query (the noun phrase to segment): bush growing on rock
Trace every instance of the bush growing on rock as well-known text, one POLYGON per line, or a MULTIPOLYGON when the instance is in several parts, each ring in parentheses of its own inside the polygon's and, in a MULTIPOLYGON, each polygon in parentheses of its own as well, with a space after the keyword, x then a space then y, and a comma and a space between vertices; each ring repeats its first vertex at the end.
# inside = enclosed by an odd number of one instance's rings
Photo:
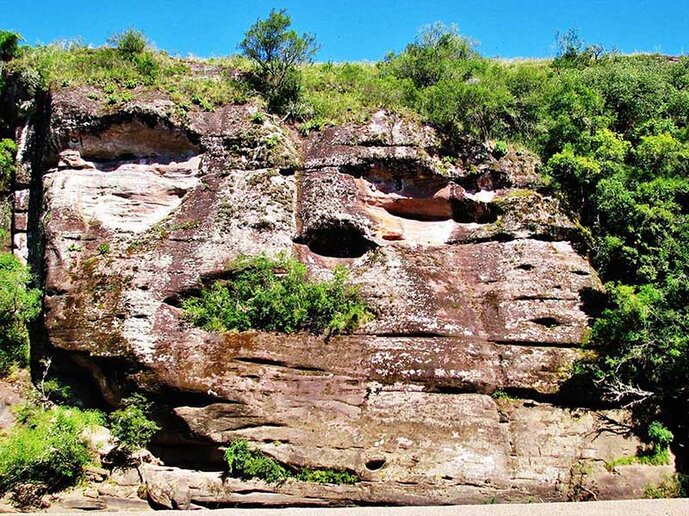
POLYGON ((274 259, 264 255, 253 257, 242 256, 231 265, 231 279, 227 281, 217 281, 203 290, 199 296, 187 299, 182 303, 187 317, 196 325, 211 331, 245 331, 251 329, 291 333, 300 331, 338 333, 349 332, 370 319, 372 315, 354 287, 347 285, 348 273, 341 266, 333 271, 333 279, 326 281, 317 281, 308 277, 306 266, 294 259, 281 255, 274 259))
POLYGON ((14 165, 15 155, 17 150, 16 145, 13 140, 7 139, 2 139, 0 142, 0 192, 6 191, 9 187, 14 171, 14 165))
POLYGON ((230 476, 247 480, 258 478, 270 483, 281 482, 291 478, 302 481, 323 484, 353 484, 359 481, 357 476, 345 471, 326 469, 301 468, 296 472, 284 466, 274 459, 259 451, 251 449, 246 440, 234 440, 226 449, 224 455, 228 468, 228 472, 230 476))
POLYGON ((117 439, 118 447, 124 452, 129 454, 147 446, 153 436, 160 428, 156 423, 149 418, 152 405, 142 395, 136 394, 128 398, 122 400, 122 408, 114 411, 109 416, 109 426, 113 436, 117 439))
POLYGON ((228 472, 230 476, 245 479, 259 478, 268 482, 276 482, 286 480, 289 476, 288 470, 273 459, 255 450, 250 450, 247 440, 236 440, 231 443, 225 451, 224 456, 228 466, 228 472))
POLYGON ((29 287, 32 279, 29 270, 12 253, 0 253, 0 374, 5 373, 13 364, 22 365, 28 363, 28 334, 26 325, 38 315, 40 310, 40 291, 29 287))

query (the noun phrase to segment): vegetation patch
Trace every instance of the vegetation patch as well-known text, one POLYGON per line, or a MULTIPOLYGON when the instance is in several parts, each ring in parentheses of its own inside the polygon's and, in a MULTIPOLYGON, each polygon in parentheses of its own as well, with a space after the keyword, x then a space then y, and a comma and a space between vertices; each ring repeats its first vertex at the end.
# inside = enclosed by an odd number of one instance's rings
POLYGON ((673 433, 658 421, 654 421, 648 426, 646 434, 647 445, 638 449, 636 456, 630 456, 617 458, 610 461, 606 462, 606 469, 612 471, 615 467, 634 464, 653 465, 666 465, 670 463, 670 458, 669 447, 674 438, 673 433))
POLYGON ((149 418, 152 405, 147 399, 138 393, 121 401, 122 408, 113 411, 108 418, 109 427, 118 445, 119 449, 128 455, 147 446, 154 435, 161 428, 149 418))
POLYGON ((27 323, 37 317, 40 311, 41 303, 41 294, 39 290, 31 288, 32 277, 27 267, 20 262, 12 253, 0 253, 0 375, 7 373, 12 366, 22 366, 28 364, 28 338, 27 323))
POLYGON ((102 416, 97 412, 57 406, 46 410, 35 407, 25 407, 19 414, 18 425, 0 440, 0 493, 8 492, 18 485, 26 483, 40 485, 45 492, 53 492, 74 484, 82 475, 85 467, 95 461, 95 454, 89 447, 83 432, 89 428, 103 423, 102 416))
POLYGON ((317 469, 303 468, 295 470, 281 464, 274 459, 256 450, 251 449, 246 440, 235 440, 227 447, 224 456, 228 466, 228 472, 230 476, 247 480, 256 478, 271 483, 283 482, 291 478, 303 481, 324 484, 353 484, 359 481, 357 476, 345 471, 326 469, 317 469))
POLYGON ((644 498, 658 499, 671 498, 686 498, 689 493, 689 476, 685 474, 675 474, 667 477, 657 485, 651 485, 646 488, 644 494, 644 498))
POLYGON ((309 277, 305 265, 294 259, 282 254, 273 259, 263 254, 255 257, 241 256, 230 267, 231 279, 215 281, 198 295, 184 300, 183 305, 187 318, 194 324, 210 331, 245 331, 251 329, 289 333, 304 331, 316 333, 342 333, 351 331, 372 318, 372 314, 354 287, 347 284, 348 276, 346 269, 342 267, 335 268, 332 280, 317 281, 309 277))

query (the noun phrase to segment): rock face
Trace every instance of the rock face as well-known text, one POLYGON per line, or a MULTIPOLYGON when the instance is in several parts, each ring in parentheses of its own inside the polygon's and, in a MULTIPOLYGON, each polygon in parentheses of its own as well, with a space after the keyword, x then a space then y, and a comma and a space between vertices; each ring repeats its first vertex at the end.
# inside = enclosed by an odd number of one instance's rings
POLYGON ((91 378, 104 400, 113 405, 132 390, 142 390, 156 401, 164 427, 157 450, 169 465, 221 470, 220 447, 241 437, 287 465, 350 470, 362 480, 354 486, 325 486, 293 481, 280 485, 221 479, 217 473, 185 473, 171 467, 155 473, 168 488, 150 491, 158 504, 175 507, 186 504, 277 505, 464 503, 496 498, 505 500, 632 497, 667 470, 660 468, 607 472, 603 461, 634 453, 639 443, 624 431, 627 413, 576 408, 577 400, 562 389, 595 312, 600 283, 590 265, 576 250, 577 230, 541 185, 533 157, 513 152, 498 161, 482 148, 463 155, 447 155, 433 130, 380 111, 366 126, 329 128, 304 140, 268 117, 257 117, 253 106, 229 106, 210 113, 192 111, 184 124, 176 119, 170 103, 156 99, 135 101, 115 112, 107 112, 75 90, 54 94, 47 158, 41 188, 44 243, 46 349, 57 357, 64 370, 91 378), (346 265, 377 317, 352 335, 329 338, 254 332, 220 335, 192 327, 182 317, 180 301, 210 279, 222 277, 229 261, 241 254, 284 251, 297 255, 316 276, 327 277, 336 264, 346 265))

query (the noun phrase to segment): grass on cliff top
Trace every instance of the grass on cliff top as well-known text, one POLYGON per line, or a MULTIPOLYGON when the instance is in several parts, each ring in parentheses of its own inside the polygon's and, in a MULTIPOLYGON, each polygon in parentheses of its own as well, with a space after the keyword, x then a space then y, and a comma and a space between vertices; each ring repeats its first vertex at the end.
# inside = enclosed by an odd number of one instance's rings
POLYGON ((164 52, 147 47, 135 53, 126 53, 115 47, 88 48, 77 41, 33 47, 23 47, 18 57, 9 64, 9 69, 21 73, 28 82, 39 88, 49 88, 91 86, 102 92, 102 99, 106 104, 115 105, 132 99, 132 90, 143 91, 157 91, 165 93, 179 106, 187 110, 195 104, 206 111, 220 105, 246 102, 252 94, 247 85, 237 78, 237 74, 250 69, 247 60, 237 57, 206 61, 173 57, 164 52))
POLYGON ((316 333, 343 333, 351 331, 372 318, 372 314, 353 286, 347 284, 348 276, 346 269, 339 267, 335 269, 331 280, 318 281, 308 277, 305 265, 283 254, 274 259, 263 254, 255 257, 240 256, 230 267, 231 279, 216 281, 197 296, 184 300, 183 305, 187 318, 194 324, 210 331, 246 331, 252 329, 289 333, 304 331, 316 333))

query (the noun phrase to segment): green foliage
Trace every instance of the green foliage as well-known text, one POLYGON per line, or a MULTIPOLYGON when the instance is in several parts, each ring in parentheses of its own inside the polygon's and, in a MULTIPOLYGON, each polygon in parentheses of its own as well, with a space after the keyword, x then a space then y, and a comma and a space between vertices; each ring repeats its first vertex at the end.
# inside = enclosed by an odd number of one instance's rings
POLYGON ((90 86, 96 88, 97 93, 89 94, 91 98, 99 99, 107 105, 119 105, 133 98, 133 90, 143 91, 152 90, 168 94, 182 111, 190 109, 194 106, 193 98, 201 99, 202 108, 214 108, 219 105, 248 100, 249 88, 234 75, 236 70, 248 68, 248 64, 239 58, 228 58, 215 63, 219 71, 218 76, 211 78, 193 74, 188 60, 173 57, 146 47, 140 52, 128 45, 122 50, 112 47, 90 48, 77 41, 27 48, 18 59, 8 65, 12 71, 22 75, 33 77, 37 87, 45 89, 67 86, 90 86))
POLYGON ((499 159, 507 155, 508 151, 508 145, 504 140, 500 140, 495 142, 492 153, 495 158, 499 159))
POLYGON ((405 107, 406 88, 407 82, 400 80, 373 64, 363 63, 324 63, 302 68, 303 86, 303 102, 311 112, 311 118, 307 120, 305 132, 329 125, 341 124, 350 122, 363 123, 378 109, 385 108, 410 114, 410 110, 405 107))
POLYGON ((129 28, 122 32, 114 34, 108 39, 108 43, 115 47, 121 55, 128 59, 134 59, 138 56, 142 55, 148 46, 148 42, 144 33, 134 28, 129 28))
POLYGON ((670 463, 669 447, 674 438, 674 434, 661 423, 657 421, 653 421, 649 425, 646 432, 646 438, 648 445, 637 450, 636 456, 630 456, 620 457, 606 462, 606 468, 610 471, 614 470, 617 466, 623 466, 635 464, 654 465, 666 465, 670 463))
POLYGON ((100 243, 97 248, 97 254, 100 255, 105 255, 109 253, 110 251, 110 245, 107 243, 100 243))
POLYGON ((259 20, 249 28, 239 46, 245 56, 252 60, 258 67, 257 75, 260 89, 266 96, 270 108, 280 112, 286 112, 289 106, 299 99, 301 82, 297 65, 310 62, 318 49, 314 36, 305 32, 300 37, 295 30, 290 29, 291 19, 286 10, 273 10, 265 20, 259 20))
POLYGON ((0 192, 7 191, 10 186, 10 182, 13 176, 15 168, 14 164, 16 152, 17 150, 16 145, 13 140, 7 139, 0 139, 0 192))
POLYGON ((211 331, 244 331, 252 329, 290 333, 300 331, 340 333, 347 332, 368 321, 372 316, 364 302, 353 287, 347 285, 347 270, 339 266, 333 272, 333 279, 319 282, 308 277, 306 266, 283 254, 274 259, 264 255, 254 257, 241 256, 230 267, 232 278, 228 281, 217 281, 202 291, 200 296, 186 299, 183 304, 187 317, 196 325, 211 331))
POLYGON ((433 85, 452 74, 456 63, 469 60, 478 57, 473 48, 475 43, 460 35, 456 26, 447 26, 441 23, 436 23, 423 28, 414 42, 408 45, 403 52, 398 55, 391 53, 386 58, 386 65, 390 72, 401 79, 409 79, 418 88, 425 88, 433 85))
POLYGON ((228 472, 230 476, 243 479, 250 479, 257 478, 271 483, 283 482, 291 477, 302 481, 323 484, 355 484, 359 480, 357 476, 346 471, 340 471, 328 469, 320 469, 302 468, 296 473, 284 466, 274 459, 256 450, 252 450, 246 440, 235 440, 226 448, 224 456, 228 466, 228 472))
POLYGON ((358 482, 359 480, 357 476, 349 472, 326 469, 314 469, 302 468, 296 476, 297 479, 302 481, 323 484, 352 485, 358 482))
POLYGON ((26 324, 32 320, 40 313, 40 291, 29 287, 32 279, 29 270, 12 253, 0 253, 0 374, 6 373, 12 365, 25 365, 28 361, 28 335, 26 324))
POLYGON ((255 450, 250 450, 247 440, 236 440, 231 443, 225 451, 224 456, 228 466, 228 472, 230 476, 245 479, 249 479, 258 478, 271 483, 283 481, 287 479, 290 475, 289 471, 275 460, 255 450))
POLYGON ((664 425, 658 421, 652 421, 647 428, 647 435, 649 442, 649 448, 641 454, 641 458, 650 464, 659 465, 669 464, 670 460, 669 455, 669 447, 674 439, 674 434, 664 425))
POLYGON ((37 483, 44 484, 47 490, 52 492, 74 484, 81 476, 85 466, 93 462, 94 454, 89 448, 83 434, 89 427, 103 424, 100 413, 92 411, 82 411, 75 408, 55 407, 45 410, 27 406, 19 415, 19 424, 0 440, 0 492, 4 493, 12 490, 15 485, 21 483, 37 483))
POLYGON ((647 487, 644 493, 644 498, 660 499, 663 498, 686 498, 689 492, 689 476, 685 474, 675 474, 667 477, 657 485, 651 485, 647 487))
POLYGON ((152 406, 142 395, 136 394, 128 398, 122 400, 122 408, 114 411, 109 415, 109 426, 113 436, 116 438, 119 448, 127 453, 131 453, 141 448, 145 448, 160 427, 153 421, 149 417, 152 406))
POLYGON ((9 61, 17 57, 19 52, 19 43, 22 39, 21 35, 15 32, 0 30, 0 61, 9 61))
POLYGON ((674 175, 686 175, 689 171, 689 147, 678 140, 668 133, 663 133, 656 135, 641 136, 640 142, 635 149, 636 159, 639 167, 640 176, 646 178, 651 179, 659 175, 663 176, 674 175))
POLYGON ((512 401, 516 399, 506 392, 502 390, 495 390, 491 395, 492 398, 496 400, 512 401))
POLYGON ((586 45, 581 39, 575 29, 569 29, 567 32, 556 34, 557 55, 553 62, 553 66, 557 68, 583 68, 591 65, 600 59, 604 51, 602 47, 598 45, 586 45))

